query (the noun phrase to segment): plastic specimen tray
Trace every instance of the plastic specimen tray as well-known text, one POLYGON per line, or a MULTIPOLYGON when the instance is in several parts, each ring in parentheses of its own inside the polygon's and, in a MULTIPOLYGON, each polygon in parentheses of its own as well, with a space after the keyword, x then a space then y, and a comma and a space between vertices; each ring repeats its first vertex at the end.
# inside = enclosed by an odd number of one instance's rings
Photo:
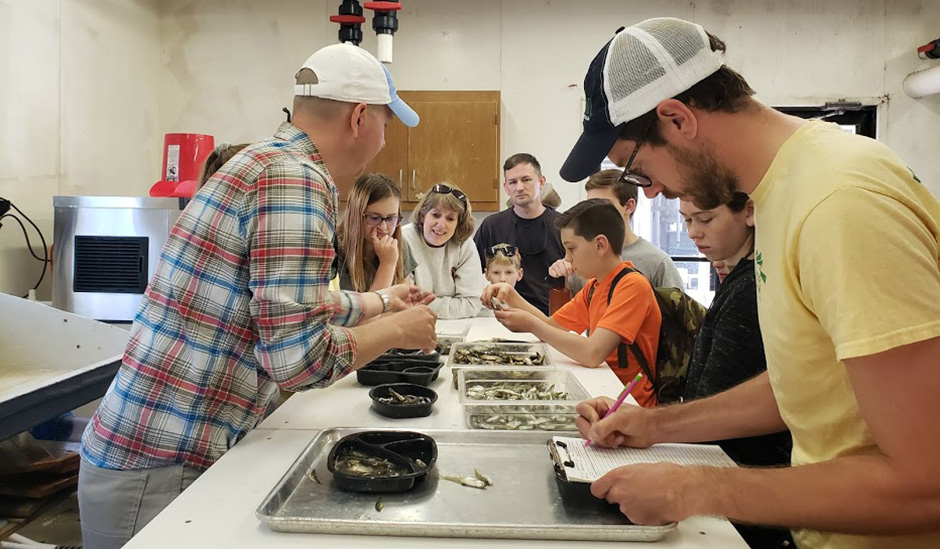
POLYGON ((470 329, 470 322, 466 320, 438 320, 436 328, 437 350, 441 355, 445 355, 449 354, 453 344, 465 342, 470 329))
POLYGON ((467 425, 473 429, 508 430, 576 431, 576 404, 591 397, 571 372, 559 369, 495 367, 491 368, 464 368, 457 373, 459 399, 464 408, 467 425), (568 398, 548 400, 526 400, 510 399, 516 394, 523 394, 529 390, 565 392, 568 398), (472 392, 481 392, 495 395, 494 399, 474 398, 472 392))
POLYGON ((452 346, 446 365, 451 367, 453 378, 453 387, 457 390, 457 377, 460 370, 469 367, 482 367, 497 366, 520 367, 554 368, 555 366, 548 348, 544 343, 518 343, 483 341, 456 343, 452 346), (541 365, 525 364, 525 359, 538 355, 543 357, 541 365), (518 364, 511 362, 512 359, 523 364, 518 364), (472 358, 467 357, 472 354, 472 358))

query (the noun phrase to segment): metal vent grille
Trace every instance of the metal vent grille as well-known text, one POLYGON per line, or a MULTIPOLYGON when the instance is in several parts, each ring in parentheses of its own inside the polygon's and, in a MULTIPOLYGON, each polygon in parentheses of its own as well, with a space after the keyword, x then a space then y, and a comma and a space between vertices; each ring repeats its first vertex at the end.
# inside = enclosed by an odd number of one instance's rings
POLYGON ((75 236, 75 242, 73 292, 133 293, 144 294, 148 280, 148 237, 141 237, 75 236))

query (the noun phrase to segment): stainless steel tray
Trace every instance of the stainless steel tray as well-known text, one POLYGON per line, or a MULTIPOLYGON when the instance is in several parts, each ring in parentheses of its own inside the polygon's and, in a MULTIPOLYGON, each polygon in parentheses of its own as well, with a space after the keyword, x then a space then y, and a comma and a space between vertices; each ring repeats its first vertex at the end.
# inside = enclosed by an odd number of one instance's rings
POLYGON ((677 526, 639 526, 631 524, 614 508, 602 509, 573 505, 562 500, 546 445, 550 435, 537 432, 509 432, 420 430, 436 439, 439 454, 436 467, 425 482, 406 494, 381 494, 382 506, 376 506, 379 495, 344 492, 333 487, 326 461, 333 444, 346 435, 367 429, 334 428, 319 432, 257 509, 255 515, 273 531, 300 533, 381 535, 435 537, 499 538, 612 541, 657 541, 677 526), (438 479, 437 471, 449 475, 472 476, 475 468, 492 478, 494 486, 481 490, 438 479), (316 482, 310 474, 311 469, 315 470, 316 482))

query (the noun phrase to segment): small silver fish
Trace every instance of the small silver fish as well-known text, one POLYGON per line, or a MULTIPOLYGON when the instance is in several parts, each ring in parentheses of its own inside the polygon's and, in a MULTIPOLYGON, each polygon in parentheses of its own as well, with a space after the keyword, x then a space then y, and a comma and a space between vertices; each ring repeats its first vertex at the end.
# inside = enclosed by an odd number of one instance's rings
POLYGON ((476 478, 484 482, 486 486, 494 486, 492 479, 487 476, 479 471, 476 467, 474 470, 474 474, 476 478))
POLYGON ((469 487, 480 489, 485 489, 487 485, 484 481, 474 477, 462 477, 455 475, 440 474, 440 478, 446 480, 469 487))

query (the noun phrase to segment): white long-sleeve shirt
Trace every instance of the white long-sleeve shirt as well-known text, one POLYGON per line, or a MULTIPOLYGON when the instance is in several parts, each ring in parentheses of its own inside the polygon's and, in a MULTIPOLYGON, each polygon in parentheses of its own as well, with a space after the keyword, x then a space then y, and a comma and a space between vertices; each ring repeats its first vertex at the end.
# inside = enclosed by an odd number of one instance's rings
POLYGON ((480 299, 484 286, 484 278, 480 268, 480 259, 473 241, 469 239, 459 246, 452 241, 439 248, 429 246, 417 226, 410 224, 402 228, 403 239, 409 246, 417 265, 414 274, 415 284, 425 290, 433 292, 437 298, 428 306, 442 319, 475 317, 482 307, 480 299))

